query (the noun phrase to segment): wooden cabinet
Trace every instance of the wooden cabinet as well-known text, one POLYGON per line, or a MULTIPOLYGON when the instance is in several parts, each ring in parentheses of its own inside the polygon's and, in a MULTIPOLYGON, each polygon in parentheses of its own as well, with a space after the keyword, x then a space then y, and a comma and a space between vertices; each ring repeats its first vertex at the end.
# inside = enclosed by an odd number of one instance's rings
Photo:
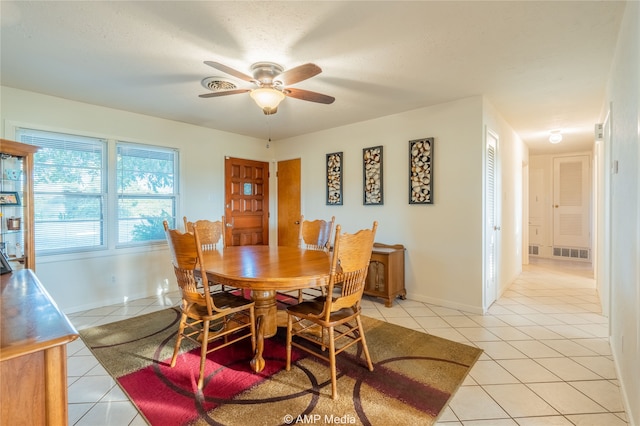
POLYGON ((77 331, 51 298, 35 275, 32 270, 22 269, 0 276, 1 293, 0 316, 0 425, 66 425, 68 421, 67 400, 67 368, 66 345, 78 337, 77 331))
POLYGON ((6 256, 12 269, 17 270, 26 268, 35 270, 35 255, 33 225, 34 221, 33 192, 33 156, 38 147, 4 139, 0 139, 0 249, 6 256))
POLYGON ((389 245, 378 243, 374 243, 367 277, 367 281, 364 294, 380 297, 385 299, 385 306, 391 307, 395 298, 399 297, 405 300, 406 292, 404 278, 404 246, 399 244, 395 245, 389 245))

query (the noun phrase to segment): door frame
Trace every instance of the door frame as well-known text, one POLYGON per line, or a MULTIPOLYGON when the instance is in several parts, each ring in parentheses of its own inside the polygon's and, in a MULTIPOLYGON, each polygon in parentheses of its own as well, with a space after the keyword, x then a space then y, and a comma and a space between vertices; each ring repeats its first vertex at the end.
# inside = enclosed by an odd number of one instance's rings
MULTIPOLYGON (((611 113, 612 106, 610 104, 603 123, 603 140, 596 140, 594 165, 595 171, 593 190, 594 205, 593 212, 594 236, 592 240, 592 262, 597 289, 601 299, 602 315, 610 319, 611 305, 611 283, 614 277, 614 272, 611 267, 612 263, 611 254, 611 230, 612 224, 611 203, 612 185, 611 170, 612 142, 611 113)), ((609 336, 611 333, 611 321, 609 321, 609 336)))

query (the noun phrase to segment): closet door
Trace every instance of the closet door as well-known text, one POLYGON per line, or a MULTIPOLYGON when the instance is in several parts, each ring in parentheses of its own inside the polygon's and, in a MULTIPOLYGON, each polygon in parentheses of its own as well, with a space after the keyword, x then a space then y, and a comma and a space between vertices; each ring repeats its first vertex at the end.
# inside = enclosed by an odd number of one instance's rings
POLYGON ((498 136, 491 131, 487 131, 486 136, 485 171, 485 227, 484 280, 485 278, 484 289, 483 302, 485 310, 497 299, 498 280, 499 252, 500 211, 499 182, 500 177, 498 164, 498 136))
POLYGON ((591 249, 590 221, 591 201, 590 190, 591 186, 589 156, 582 155, 569 157, 554 157, 554 173, 553 236, 554 255, 557 250, 576 248, 591 249))

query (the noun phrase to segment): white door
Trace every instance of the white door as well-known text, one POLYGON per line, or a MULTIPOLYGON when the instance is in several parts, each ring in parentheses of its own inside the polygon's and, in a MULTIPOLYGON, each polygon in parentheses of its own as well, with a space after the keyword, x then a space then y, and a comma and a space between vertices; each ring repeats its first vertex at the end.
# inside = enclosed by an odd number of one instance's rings
POLYGON ((591 200, 590 191, 591 185, 589 161, 589 155, 562 157, 554 157, 554 222, 553 226, 554 236, 553 242, 554 252, 558 250, 576 248, 591 249, 590 218, 591 200))
POLYGON ((497 155, 498 141, 497 135, 487 130, 486 139, 485 172, 485 262, 484 306, 485 310, 496 300, 497 296, 499 240, 499 208, 500 204, 499 189, 499 179, 497 155))

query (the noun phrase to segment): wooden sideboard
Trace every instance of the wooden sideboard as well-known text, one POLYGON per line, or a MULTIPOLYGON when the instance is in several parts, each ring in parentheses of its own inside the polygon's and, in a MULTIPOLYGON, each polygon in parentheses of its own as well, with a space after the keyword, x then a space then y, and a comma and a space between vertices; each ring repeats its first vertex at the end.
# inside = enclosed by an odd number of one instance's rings
POLYGON ((1 289, 0 308, 0 425, 66 425, 68 421, 67 400, 67 368, 66 345, 78 337, 77 331, 53 301, 32 270, 22 269, 0 276, 1 289))
POLYGON ((404 246, 399 244, 394 245, 390 245, 379 243, 374 243, 367 277, 367 281, 364 293, 370 295, 385 299, 385 306, 391 307, 395 298, 398 297, 405 300, 406 294, 404 275, 404 246))

